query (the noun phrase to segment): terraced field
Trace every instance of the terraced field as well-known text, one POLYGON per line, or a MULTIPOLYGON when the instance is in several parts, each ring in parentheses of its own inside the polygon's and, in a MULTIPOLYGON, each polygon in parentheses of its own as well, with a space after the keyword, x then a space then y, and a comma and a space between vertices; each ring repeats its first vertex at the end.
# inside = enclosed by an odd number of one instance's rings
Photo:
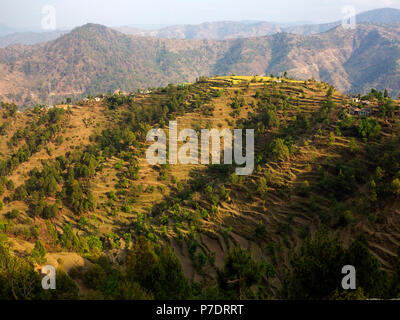
MULTIPOLYGON (((373 115, 380 128, 379 136, 360 137, 360 123, 366 119, 349 115, 348 110, 354 106, 350 99, 325 83, 263 77, 230 76, 200 79, 192 84, 157 89, 147 94, 117 95, 102 96, 101 101, 82 102, 55 107, 60 110, 60 120, 38 120, 52 111, 41 108, 37 111, 30 110, 0 119, 0 125, 7 123, 8 127, 0 145, 0 151, 4 162, 28 142, 27 134, 21 134, 17 144, 11 147, 7 144, 18 131, 35 127, 49 129, 52 125, 59 126, 56 133, 42 143, 41 147, 3 176, 3 207, 0 212, 2 229, 18 255, 29 255, 38 239, 46 245, 48 261, 55 261, 67 271, 82 266, 84 271, 91 267, 94 257, 103 254, 116 263, 124 261, 127 251, 141 236, 155 243, 169 243, 180 260, 186 277, 190 280, 207 284, 215 283, 218 270, 223 267, 228 252, 236 246, 246 249, 256 261, 264 261, 275 269, 274 275, 265 278, 270 296, 277 296, 285 274, 290 268, 290 258, 307 237, 324 225, 348 244, 362 231, 367 235, 371 252, 389 272, 393 271, 400 240, 397 196, 384 194, 372 202, 371 178, 376 180, 379 152, 389 155, 386 149, 391 143, 398 143, 398 113, 399 101, 395 101, 393 117, 373 115), (145 158, 146 143, 144 133, 155 126, 169 131, 166 119, 177 119, 179 129, 255 129, 255 169, 250 176, 236 176, 232 166, 218 165, 150 165, 145 158), (28 183, 30 178, 47 167, 60 166, 61 176, 51 183, 52 189, 44 195, 28 183), (66 232, 65 225, 70 225, 73 233, 80 239, 97 238, 102 248, 90 246, 86 249, 66 245, 63 236, 66 232), (57 205, 57 214, 48 218, 34 212, 41 202, 57 205), (82 206, 74 206, 75 201, 86 199, 82 206), (78 199, 73 198, 79 188, 83 190, 78 199), (363 201, 369 201, 368 210, 363 207, 363 201), (349 188, 343 188, 343 183, 349 181, 349 188), (75 191, 73 178, 79 186, 75 191), (10 215, 13 210, 19 214, 10 215)), ((83 295, 91 292, 82 280, 76 280, 83 295)), ((379 178, 388 183, 394 178, 387 169, 379 178)), ((34 182, 47 185, 45 175, 34 182)))

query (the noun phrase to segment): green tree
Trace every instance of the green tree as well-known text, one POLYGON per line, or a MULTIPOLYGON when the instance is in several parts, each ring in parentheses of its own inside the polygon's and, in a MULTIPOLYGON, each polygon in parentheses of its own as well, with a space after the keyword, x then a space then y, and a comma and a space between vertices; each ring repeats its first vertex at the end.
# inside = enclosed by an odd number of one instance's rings
POLYGON ((59 209, 58 208, 57 204, 52 204, 54 205, 47 205, 43 210, 41 214, 41 216, 45 219, 51 219, 56 217, 59 209))
POLYGON ((7 218, 10 219, 16 219, 19 215, 20 214, 19 210, 16 209, 12 209, 11 211, 7 213, 7 218))
POLYGON ((270 147, 274 160, 278 161, 282 161, 287 159, 289 157, 290 153, 288 146, 286 145, 284 140, 280 138, 277 138, 271 143, 270 147))
POLYGON ((180 261, 174 253, 171 247, 167 246, 162 248, 159 256, 159 262, 156 268, 155 273, 158 280, 154 289, 154 295, 156 299, 164 300, 169 299, 183 300, 189 298, 189 293, 190 293, 188 281, 185 276, 180 261))
POLYGON ((327 97, 329 97, 329 98, 333 95, 334 91, 334 89, 331 85, 327 91, 327 97))
POLYGON ((136 282, 122 281, 118 284, 114 298, 118 300, 153 300, 154 296, 149 292, 141 287, 139 283, 136 282))
POLYGON ((400 194, 400 180, 399 178, 395 178, 395 180, 394 178, 391 184, 391 188, 394 195, 399 196, 400 194))
POLYGON ((7 242, 1 241, 0 244, 0 282, 2 285, 0 288, 0 294, 2 299, 28 300, 39 299, 43 298, 43 290, 40 285, 41 282, 38 274, 34 269, 32 264, 25 260, 14 255, 11 251, 7 242))
POLYGON ((153 294, 156 299, 187 299, 189 292, 189 285, 183 273, 182 267, 179 260, 174 254, 171 248, 167 247, 162 248, 159 255, 156 254, 154 246, 147 240, 141 238, 129 252, 126 263, 127 281, 132 283, 136 282, 144 289, 153 294))
POLYGON ((386 272, 380 268, 381 266, 377 258, 370 253, 367 239, 364 234, 360 234, 351 244, 347 250, 345 260, 346 264, 355 266, 356 271, 357 283, 357 287, 362 288, 365 295, 371 298, 387 298, 388 278, 386 272))
POLYGON ((237 247, 229 252, 226 258, 223 269, 217 271, 219 285, 221 289, 225 293, 228 298, 235 299, 243 299, 250 295, 250 288, 254 285, 260 282, 264 274, 264 264, 253 261, 251 254, 246 250, 241 249, 240 247, 237 247))
POLYGON ((50 290, 51 298, 55 300, 77 300, 79 297, 79 289, 77 285, 65 271, 61 268, 57 268, 56 273, 56 290, 50 290))
POLYGON ((261 116, 261 119, 264 125, 269 128, 275 128, 279 126, 279 120, 276 113, 272 110, 268 110, 264 112, 263 112, 261 116))
POLYGON ((306 300, 311 299, 323 299, 329 297, 340 286, 342 278, 341 270, 345 263, 345 251, 337 238, 331 236, 325 228, 316 233, 314 239, 308 238, 297 252, 293 254, 290 261, 291 267, 291 271, 284 280, 283 290, 283 294, 286 298, 306 300))
POLYGON ((315 237, 306 239, 303 245, 292 256, 290 261, 291 267, 291 271, 285 278, 282 292, 284 297, 291 299, 328 299, 334 296, 339 296, 344 292, 340 285, 344 274, 341 274, 342 267, 346 265, 351 265, 355 267, 356 271, 357 287, 361 288, 366 297, 373 298, 387 298, 388 279, 386 272, 382 270, 378 261, 369 251, 368 243, 366 237, 362 234, 353 241, 348 249, 343 248, 342 244, 337 238, 332 236, 325 227, 316 233, 315 237))
POLYGON ((349 148, 350 152, 354 154, 355 153, 359 150, 358 144, 355 138, 351 138, 349 144, 349 148))
POLYGON ((258 193, 262 196, 264 196, 268 191, 267 181, 265 177, 261 177, 259 181, 257 189, 258 193))
POLYGON ((362 119, 359 124, 358 128, 358 132, 360 136, 360 137, 368 139, 368 138, 380 135, 381 127, 376 119, 372 118, 368 118, 366 119, 362 119))
POLYGON ((31 253, 31 256, 35 262, 39 264, 43 264, 47 261, 46 256, 45 258, 47 252, 45 247, 43 243, 42 242, 38 240, 39 241, 36 241, 35 245, 31 253))
POLYGON ((384 93, 384 98, 388 98, 389 96, 387 88, 385 88, 384 93))
POLYGON ((105 283, 107 275, 105 270, 99 265, 95 264, 86 272, 85 277, 85 283, 91 288, 97 290, 101 290, 103 287, 105 283))

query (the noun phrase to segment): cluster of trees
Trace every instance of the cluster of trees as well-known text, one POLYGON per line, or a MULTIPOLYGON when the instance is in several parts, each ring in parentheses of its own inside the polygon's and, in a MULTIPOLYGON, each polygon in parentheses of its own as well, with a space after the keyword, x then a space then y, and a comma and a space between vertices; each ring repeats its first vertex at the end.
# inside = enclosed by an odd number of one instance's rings
POLYGON ((385 100, 383 99, 388 97, 388 92, 386 89, 384 93, 383 91, 377 90, 373 88, 370 93, 366 95, 361 97, 361 100, 375 100, 382 101, 385 100))
POLYGON ((365 183, 368 175, 369 169, 365 164, 358 159, 354 159, 346 162, 337 162, 332 166, 322 166, 319 171, 320 177, 320 182, 316 186, 319 192, 322 192, 327 195, 333 194, 337 200, 343 200, 355 193, 357 189, 357 185, 365 183))
POLYGON ((315 237, 306 239, 301 248, 294 253, 291 258, 291 269, 285 279, 282 294, 284 298, 305 300, 312 299, 334 299, 341 296, 344 298, 378 298, 383 299, 399 297, 399 276, 398 271, 390 277, 383 269, 378 260, 370 253, 367 239, 363 233, 352 242, 348 248, 345 248, 342 243, 325 229, 322 229, 316 233, 315 237), (341 272, 344 265, 351 265, 355 267, 356 271, 356 284, 358 289, 357 294, 346 292, 342 289, 341 283, 344 276, 341 272))
POLYGON ((69 172, 68 176, 70 180, 72 177, 72 175, 76 178, 83 178, 88 179, 94 176, 99 163, 95 154, 88 152, 84 152, 80 158, 75 164, 73 168, 73 172, 69 172))
POLYGON ((106 105, 110 110, 114 110, 121 106, 125 104, 129 104, 128 105, 132 104, 134 100, 134 96, 132 95, 117 94, 113 94, 105 97, 104 102, 106 105))
POLYGON ((230 251, 226 258, 224 266, 222 270, 218 270, 218 282, 220 295, 228 299, 248 299, 254 298, 254 293, 251 289, 254 285, 259 284, 266 274, 267 266, 264 262, 258 262, 254 261, 250 253, 246 250, 237 247, 230 251))
POLYGON ((96 203, 95 199, 89 188, 88 184, 77 180, 68 180, 63 190, 66 196, 66 201, 68 205, 73 212, 77 214, 81 214, 85 212, 92 211, 95 209, 96 203))
POLYGON ((360 137, 367 140, 368 139, 374 137, 379 136, 381 130, 381 126, 380 126, 378 121, 374 118, 365 118, 367 119, 362 119, 359 123, 358 128, 358 132, 360 137))
POLYGON ((369 183, 370 199, 374 202, 392 197, 398 197, 399 195, 398 183, 400 178, 400 143, 399 138, 395 138, 382 145, 370 148, 368 155, 368 160, 372 161, 375 165, 371 170, 372 174, 369 178, 369 183))
POLYGON ((270 91, 265 88, 260 91, 256 91, 254 98, 258 99, 257 105, 260 110, 264 109, 283 110, 290 110, 293 104, 299 105, 299 100, 285 94, 281 91, 277 92, 276 90, 270 91))
POLYGON ((43 169, 40 171, 36 168, 30 171, 28 180, 23 185, 19 186, 9 198, 10 201, 20 200, 24 200, 30 205, 33 215, 49 219, 55 217, 59 209, 58 204, 49 205, 44 201, 46 197, 56 196, 59 201, 65 201, 66 205, 75 213, 80 214, 94 209, 96 204, 94 197, 90 191, 90 187, 89 178, 93 176, 99 166, 98 150, 89 147, 81 152, 67 153, 65 157, 61 156, 54 160, 43 164, 43 169))
POLYGON ((322 105, 319 118, 319 122, 324 122, 325 124, 329 124, 330 120, 330 115, 331 113, 337 106, 335 102, 329 98, 327 99, 329 100, 324 101, 322 105))
POLYGON ((95 137, 95 141, 96 141, 103 152, 104 158, 109 158, 114 155, 116 155, 130 146, 139 147, 138 141, 138 137, 145 136, 144 131, 151 128, 148 125, 142 126, 139 125, 138 131, 133 131, 126 125, 122 128, 110 128, 103 130, 102 134, 95 137))
POLYGON ((63 231, 61 235, 56 232, 54 235, 54 240, 55 244, 60 244, 64 248, 71 251, 75 251, 79 253, 84 256, 94 259, 96 259, 101 256, 103 248, 103 242, 99 237, 94 235, 82 236, 77 235, 73 230, 71 224, 64 224, 62 231, 63 231))
POLYGON ((45 219, 51 219, 56 217, 59 211, 59 207, 56 203, 52 204, 48 204, 44 201, 39 199, 39 203, 34 207, 33 211, 33 215, 36 216, 41 217, 45 219))
POLYGON ((104 298, 111 299, 131 300, 136 299, 142 300, 153 299, 177 299, 182 300, 190 297, 190 285, 184 274, 179 260, 175 255, 170 247, 163 247, 157 246, 148 241, 141 238, 128 253, 124 266, 124 272, 122 272, 112 266, 107 258, 103 256, 98 258, 95 264, 84 274, 77 275, 82 277, 87 286, 100 292, 104 298))
POLYGON ((240 97, 236 96, 232 99, 232 101, 230 105, 232 109, 239 109, 245 106, 246 103, 244 97, 240 97))
POLYGON ((293 144, 292 140, 287 139, 277 138, 271 142, 269 146, 269 150, 271 154, 273 159, 276 161, 283 161, 289 158, 293 144))
MULTIPOLYGON (((38 200, 45 197, 54 196, 58 190, 58 186, 62 180, 62 169, 59 161, 56 160, 52 163, 46 163, 41 171, 36 168, 32 169, 29 174, 29 179, 25 182, 25 186, 19 188, 25 188, 27 193, 32 196, 34 200, 38 200)), ((25 198, 21 197, 20 199, 14 199, 17 200, 22 200, 25 198)))
POLYGON ((211 299, 248 299, 257 298, 257 291, 255 285, 261 286, 263 278, 272 276, 276 273, 271 266, 264 262, 256 262, 248 251, 238 248, 231 250, 227 256, 224 266, 218 271, 216 284, 207 286, 199 283, 190 283, 185 276, 180 262, 170 247, 157 245, 141 237, 129 251, 122 271, 113 267, 104 256, 100 257, 90 269, 84 274, 77 272, 75 276, 81 278, 87 286, 101 293, 102 298, 128 300, 134 299, 143 300, 155 299, 160 300, 211 299))
POLYGON ((5 119, 9 118, 14 116, 18 110, 17 104, 11 103, 0 102, 0 107, 4 110, 3 117, 5 119))
POLYGON ((13 154, 7 159, 0 160, 0 175, 5 176, 9 174, 21 163, 26 161, 35 153, 41 150, 45 144, 57 134, 61 129, 61 124, 59 123, 65 110, 58 108, 53 108, 42 115, 37 122, 32 122, 28 130, 19 131, 13 136, 9 142, 10 147, 11 146, 17 145, 22 138, 25 138, 25 143, 13 154))
POLYGON ((379 104, 379 113, 380 117, 384 118, 386 117, 393 118, 394 116, 395 106, 394 101, 389 98, 385 98, 385 100, 379 104))
MULTIPOLYGON (((56 270, 56 278, 57 290, 43 290, 41 284, 41 278, 43 275, 39 274, 39 271, 35 271, 33 263, 27 259, 19 257, 12 252, 6 238, 2 238, 0 242, 0 300, 44 300, 67 299, 69 300, 78 298, 79 290, 75 282, 69 276, 66 272, 59 268, 56 270)), ((42 262, 45 249, 42 243, 37 242, 31 256, 37 261, 42 262)))
MULTIPOLYGON (((115 268, 106 257, 101 255, 102 242, 94 236, 83 238, 74 234, 70 225, 65 225, 60 240, 68 250, 80 249, 82 253, 97 250, 98 254, 93 266, 84 273, 77 269, 70 272, 73 278, 83 280, 88 287, 100 293, 98 298, 131 300, 136 299, 142 300, 153 299, 169 300, 200 299, 256 299, 269 297, 267 293, 268 279, 276 275, 275 268, 265 261, 255 261, 248 251, 237 247, 228 252, 224 265, 221 269, 217 269, 217 283, 206 285, 194 282, 190 283, 185 276, 180 262, 170 247, 157 245, 143 238, 139 238, 132 249, 128 250, 123 269, 115 268)), ((392 275, 383 270, 378 260, 370 253, 367 239, 362 233, 347 247, 324 228, 311 237, 307 238, 298 250, 292 251, 289 270, 284 277, 281 298, 306 300, 335 299, 396 298, 400 296, 400 257, 392 275), (345 264, 355 266, 357 290, 344 291, 341 285, 344 275, 340 272, 345 264)), ((4 238, 0 243, 0 298, 5 299, 77 299, 79 291, 75 283, 61 268, 57 270, 57 290, 43 291, 40 286, 40 276, 30 261, 16 256, 12 252, 4 238)), ((41 242, 37 241, 31 255, 34 262, 45 263, 46 250, 41 242)))
POLYGON ((260 113, 259 117, 261 124, 258 125, 258 131, 264 134, 265 130, 265 129, 278 128, 280 123, 276 111, 271 108, 271 109, 264 110, 264 111, 260 113))

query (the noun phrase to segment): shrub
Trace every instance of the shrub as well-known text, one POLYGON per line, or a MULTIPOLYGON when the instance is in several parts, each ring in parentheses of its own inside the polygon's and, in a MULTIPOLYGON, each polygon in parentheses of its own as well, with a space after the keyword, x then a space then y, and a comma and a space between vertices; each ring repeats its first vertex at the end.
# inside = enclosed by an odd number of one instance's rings
POLYGON ((289 157, 290 153, 288 146, 285 144, 284 140, 280 138, 276 138, 270 145, 271 152, 274 159, 274 160, 278 161, 282 161, 287 159, 289 157))
POLYGON ((10 219, 15 219, 19 216, 20 212, 16 209, 13 209, 13 210, 7 213, 7 218, 10 219))
POLYGON ((45 257, 47 252, 46 251, 44 244, 40 241, 36 241, 34 248, 31 253, 31 256, 36 263, 40 264, 44 264, 47 260, 45 257))
POLYGON ((87 271, 84 277, 85 282, 88 287, 97 290, 101 290, 104 284, 106 276, 106 272, 105 271, 102 267, 97 264, 95 264, 87 271))

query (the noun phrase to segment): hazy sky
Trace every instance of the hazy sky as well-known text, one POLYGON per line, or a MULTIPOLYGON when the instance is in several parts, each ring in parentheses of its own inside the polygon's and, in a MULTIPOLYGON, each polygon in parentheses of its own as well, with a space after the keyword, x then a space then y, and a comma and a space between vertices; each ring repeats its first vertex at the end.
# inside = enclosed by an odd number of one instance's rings
POLYGON ((135 25, 151 25, 184 24, 188 23, 195 24, 208 21, 235 20, 263 20, 277 22, 294 22, 298 21, 331 22, 341 18, 341 8, 346 5, 352 5, 359 12, 382 7, 391 7, 400 9, 400 0, 251 0, 0 0, 0 24, 6 25, 17 28, 41 27, 41 22, 44 16, 41 9, 47 5, 52 5, 56 10, 56 24, 58 29, 82 25, 89 22, 98 23, 110 26, 135 25))

